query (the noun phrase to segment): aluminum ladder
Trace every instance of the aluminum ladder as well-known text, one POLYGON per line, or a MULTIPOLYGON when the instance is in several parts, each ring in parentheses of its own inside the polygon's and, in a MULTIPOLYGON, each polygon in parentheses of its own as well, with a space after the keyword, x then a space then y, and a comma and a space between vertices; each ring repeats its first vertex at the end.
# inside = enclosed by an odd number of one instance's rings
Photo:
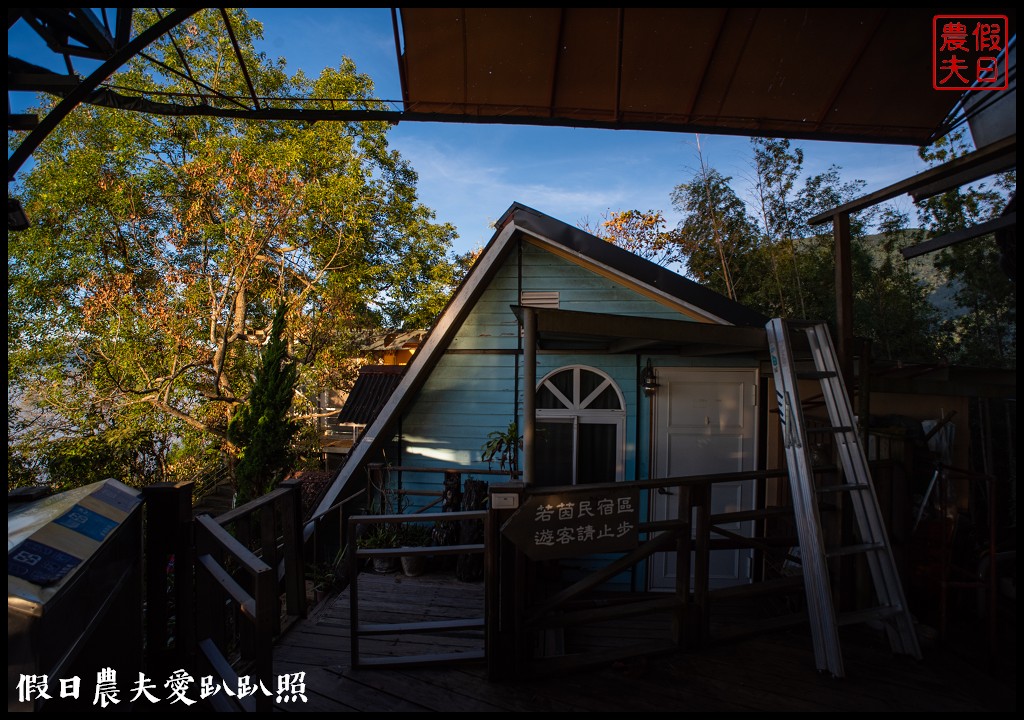
POLYGON ((884 622, 892 651, 921 659, 921 654, 912 618, 909 612, 846 390, 838 369, 838 361, 826 324, 801 324, 793 331, 805 333, 814 370, 799 371, 792 347, 789 323, 777 317, 767 323, 766 328, 779 410, 780 424, 792 494, 816 664, 819 671, 827 670, 836 678, 845 676, 838 634, 839 626, 876 620, 884 622), (840 483, 815 488, 814 470, 798 385, 799 380, 818 380, 831 426, 814 429, 832 433, 842 469, 840 483), (878 606, 838 616, 829 579, 828 558, 861 554, 865 555, 878 606), (819 512, 819 496, 836 494, 852 507, 858 544, 826 549, 819 512))

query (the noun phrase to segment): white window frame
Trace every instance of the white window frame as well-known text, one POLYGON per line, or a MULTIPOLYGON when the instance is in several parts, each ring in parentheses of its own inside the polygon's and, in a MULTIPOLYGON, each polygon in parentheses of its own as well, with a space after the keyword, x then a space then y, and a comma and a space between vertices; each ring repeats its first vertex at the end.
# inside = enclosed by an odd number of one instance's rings
POLYGON ((581 364, 574 364, 561 367, 546 374, 537 385, 538 392, 545 387, 563 404, 564 408, 536 408, 536 422, 565 422, 573 424, 572 475, 572 485, 578 484, 577 470, 579 431, 580 424, 596 424, 613 425, 616 429, 615 454, 615 482, 622 481, 624 477, 624 464, 626 404, 622 392, 615 381, 605 372, 597 368, 581 364), (605 391, 609 386, 614 390, 619 404, 619 409, 591 409, 587 406, 605 391), (555 376, 569 370, 573 371, 572 398, 568 398, 549 381, 555 376), (603 381, 585 397, 581 398, 581 371, 591 372, 601 377, 603 381))

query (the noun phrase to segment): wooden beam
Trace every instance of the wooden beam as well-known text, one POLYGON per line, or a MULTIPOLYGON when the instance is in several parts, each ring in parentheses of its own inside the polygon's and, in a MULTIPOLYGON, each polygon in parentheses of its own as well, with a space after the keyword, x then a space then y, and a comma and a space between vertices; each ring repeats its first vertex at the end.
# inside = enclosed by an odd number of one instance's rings
POLYGON ((853 355, 854 343, 853 320, 853 293, 850 219, 849 212, 838 212, 833 217, 833 228, 834 242, 837 340, 837 353, 840 372, 847 388, 851 388, 853 379, 853 355))
POLYGON ((1015 226, 1016 222, 1015 211, 998 218, 984 222, 974 226, 942 235, 903 249, 901 253, 905 259, 909 259, 945 248, 958 243, 987 235, 1007 227, 1015 226))
POLYGON ((957 172, 941 180, 909 193, 916 204, 923 200, 984 178, 997 173, 1007 171, 1016 167, 1016 154, 1014 150, 975 167, 970 167, 957 172))
POLYGON ((629 553, 552 596, 533 611, 531 617, 527 619, 528 624, 539 621, 545 613, 555 608, 580 594, 601 584, 624 570, 656 552, 668 549, 676 540, 679 531, 662 533, 633 550, 629 553))
POLYGON ((903 194, 911 194, 920 189, 928 187, 971 169, 986 165, 995 159, 1016 152, 1016 134, 1010 137, 899 182, 858 199, 849 202, 810 218, 808 224, 812 226, 819 225, 840 214, 849 214, 878 204, 903 194))
MULTIPOLYGON (((764 328, 723 325, 692 321, 593 313, 546 308, 531 308, 537 319, 537 332, 539 336, 560 336, 587 338, 602 338, 622 343, 633 340, 678 346, 688 344, 703 346, 721 346, 736 352, 766 349, 767 343, 764 328)), ((519 306, 512 306, 516 316, 523 322, 524 309, 519 306)))

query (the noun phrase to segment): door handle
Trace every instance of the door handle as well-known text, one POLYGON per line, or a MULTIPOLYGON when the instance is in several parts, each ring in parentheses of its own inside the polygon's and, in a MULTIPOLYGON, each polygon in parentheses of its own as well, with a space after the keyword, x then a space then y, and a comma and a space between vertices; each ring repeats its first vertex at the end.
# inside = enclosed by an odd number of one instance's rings
POLYGON ((663 495, 670 495, 674 494, 672 491, 664 487, 660 487, 662 488, 658 488, 658 494, 663 495))

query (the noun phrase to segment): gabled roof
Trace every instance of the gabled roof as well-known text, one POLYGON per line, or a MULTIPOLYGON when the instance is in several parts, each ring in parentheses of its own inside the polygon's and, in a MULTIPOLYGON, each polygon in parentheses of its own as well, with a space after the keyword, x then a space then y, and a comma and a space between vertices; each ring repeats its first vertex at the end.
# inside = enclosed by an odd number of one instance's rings
POLYGON ((763 328, 768 318, 744 306, 679 275, 570 225, 518 203, 513 203, 496 224, 497 230, 451 299, 409 364, 397 387, 374 420, 367 428, 317 508, 316 515, 326 512, 341 497, 349 479, 358 474, 367 460, 391 439, 398 419, 425 381, 485 289, 519 239, 535 243, 555 253, 660 300, 699 320, 713 324, 763 328))
POLYGON ((511 222, 520 230, 560 248, 591 266, 599 266, 622 280, 630 280, 647 288, 668 299, 676 301, 707 319, 733 325, 747 325, 763 327, 768 319, 755 311, 668 269, 573 226, 518 203, 514 203, 496 223, 499 230, 511 222))

